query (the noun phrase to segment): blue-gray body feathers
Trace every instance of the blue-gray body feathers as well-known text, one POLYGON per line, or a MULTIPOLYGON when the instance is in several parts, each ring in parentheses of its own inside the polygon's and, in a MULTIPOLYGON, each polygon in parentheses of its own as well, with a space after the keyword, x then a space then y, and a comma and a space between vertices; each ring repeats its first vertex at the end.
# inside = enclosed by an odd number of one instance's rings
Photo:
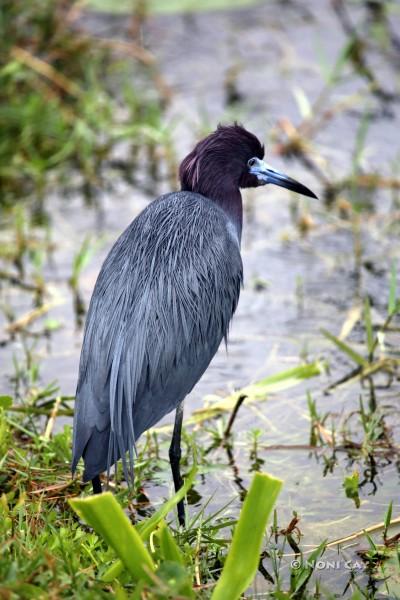
POLYGON ((122 458, 126 477, 132 478, 134 444, 139 436, 177 406, 191 390, 206 369, 228 331, 229 323, 237 305, 242 281, 242 264, 240 255, 239 232, 224 210, 211 200, 192 192, 178 192, 163 196, 149 205, 120 236, 104 262, 95 286, 88 313, 81 356, 74 423, 73 472, 79 459, 83 456, 85 464, 84 481, 92 479, 122 458))

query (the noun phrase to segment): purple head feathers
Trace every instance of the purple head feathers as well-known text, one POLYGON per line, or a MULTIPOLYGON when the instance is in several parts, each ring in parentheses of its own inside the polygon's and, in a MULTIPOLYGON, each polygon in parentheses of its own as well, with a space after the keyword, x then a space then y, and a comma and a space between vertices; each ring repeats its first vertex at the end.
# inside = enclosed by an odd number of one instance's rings
POLYGON ((219 125, 217 130, 199 142, 181 163, 179 173, 182 190, 196 192, 201 194, 217 202, 228 214, 240 232, 242 224, 242 203, 239 187, 257 187, 259 182, 256 176, 249 173, 247 164, 250 158, 256 157, 262 159, 264 155, 264 149, 257 137, 238 124, 228 126, 219 125))
POLYGON ((236 123, 228 126, 219 125, 216 130, 198 143, 190 154, 182 161, 179 172, 182 190, 197 192, 212 198, 215 192, 218 196, 218 189, 227 185, 238 188, 257 186, 257 178, 248 179, 247 163, 250 158, 255 157, 262 159, 264 155, 264 149, 257 137, 236 123))

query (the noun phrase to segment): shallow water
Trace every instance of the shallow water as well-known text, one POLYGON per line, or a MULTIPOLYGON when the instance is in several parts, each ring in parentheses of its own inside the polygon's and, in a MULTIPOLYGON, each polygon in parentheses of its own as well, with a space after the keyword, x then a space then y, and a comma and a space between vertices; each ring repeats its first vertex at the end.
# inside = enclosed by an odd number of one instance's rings
MULTIPOLYGON (((360 393, 367 394, 358 383, 342 387, 324 396, 323 388, 353 368, 319 332, 322 327, 337 335, 351 308, 368 293, 374 305, 374 320, 384 319, 388 293, 388 272, 391 261, 399 257, 399 215, 389 191, 373 192, 374 211, 361 213, 362 260, 372 262, 374 269, 362 267, 357 277, 350 221, 341 219, 320 202, 291 197, 287 191, 271 187, 244 192, 245 214, 243 249, 245 285, 232 326, 228 355, 222 346, 207 371, 186 402, 186 413, 202 405, 205 394, 222 394, 299 363, 302 357, 311 360, 322 357, 330 363, 330 373, 255 405, 242 407, 234 426, 235 436, 234 457, 245 485, 249 480, 249 430, 261 429, 259 456, 264 462, 261 469, 284 478, 285 486, 278 503, 279 525, 286 526, 295 510, 299 513, 304 544, 315 544, 326 538, 334 539, 381 521, 390 500, 394 501, 393 516, 400 513, 398 463, 382 460, 373 484, 367 481, 360 491, 361 507, 357 510, 342 489, 343 476, 359 468, 361 481, 367 465, 352 465, 345 454, 338 454, 335 471, 324 476, 321 452, 314 456, 306 449, 265 449, 271 445, 308 445, 310 425, 305 392, 310 390, 320 412, 346 413, 358 408, 360 393), (310 211, 314 224, 306 237, 301 235, 291 216, 294 204, 310 211), (257 292, 256 281, 265 282, 265 288, 257 292)), ((167 117, 173 124, 177 154, 182 157, 198 136, 196 131, 205 125, 230 120, 232 109, 227 108, 223 82, 230 67, 238 68, 237 89, 244 100, 234 114, 264 140, 279 119, 286 116, 294 123, 301 121, 293 92, 299 86, 312 102, 323 88, 319 55, 331 66, 342 49, 346 39, 329 3, 266 2, 252 8, 191 15, 158 16, 151 18, 144 28, 143 41, 158 58, 163 75, 174 92, 167 117)), ((73 301, 66 282, 71 272, 72 257, 86 235, 102 236, 103 244, 83 273, 81 291, 88 302, 99 268, 114 239, 147 202, 167 188, 165 183, 155 184, 152 196, 119 184, 115 192, 101 197, 101 212, 83 205, 80 198, 48 198, 55 250, 44 272, 61 304, 50 311, 49 316, 62 322, 63 327, 37 346, 43 383, 56 379, 64 395, 74 394, 82 333, 74 327, 73 301)), ((363 101, 353 110, 338 115, 313 139, 325 162, 321 167, 335 178, 349 173, 360 117, 366 105, 363 101)), ((381 116, 372 121, 368 130, 365 171, 378 170, 389 177, 398 155, 399 104, 390 103, 390 115, 382 114, 380 101, 369 94, 368 107, 381 116)), ((227 459, 195 487, 204 500, 213 494, 210 510, 237 496, 237 485, 227 459)), ((272 155, 273 144, 267 143, 267 160, 320 193, 320 183, 301 164, 272 155)), ((126 34, 125 18, 94 15, 86 18, 88 28, 119 37, 126 34)), ((12 354, 22 355, 18 342, 0 347, 1 389, 11 392, 12 354)), ((365 83, 349 69, 347 80, 331 89, 332 102, 365 87, 365 83)), ((30 295, 2 287, 2 301, 12 303, 18 316, 31 308, 30 295)), ((392 91, 396 85, 391 67, 379 53, 371 53, 371 59, 384 85, 392 91)), ((378 402, 398 406, 398 384, 378 394, 378 402)), ((323 578, 340 591, 347 576, 343 570, 323 573, 323 578)), ((146 489, 155 505, 160 499, 160 488, 152 487, 146 489)), ((391 418, 395 439, 399 440, 399 422, 391 418)), ((351 340, 362 342, 361 328, 356 327, 351 340)), ((259 575, 254 592, 262 592, 266 586, 259 575)), ((355 20, 363 13, 355 6, 351 14, 355 20)))

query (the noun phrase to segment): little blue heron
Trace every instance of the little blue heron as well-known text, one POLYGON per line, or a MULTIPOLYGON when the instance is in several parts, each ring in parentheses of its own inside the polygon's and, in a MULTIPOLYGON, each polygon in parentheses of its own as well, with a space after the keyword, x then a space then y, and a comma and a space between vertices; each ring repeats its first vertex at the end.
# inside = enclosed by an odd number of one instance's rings
MULTIPOLYGON (((264 149, 257 137, 236 123, 228 126, 222 126, 199 142, 182 163, 179 170, 181 191, 163 195, 148 205, 118 238, 103 264, 94 289, 87 317, 80 362, 75 408, 72 471, 76 469, 78 459, 84 458, 83 481, 92 481, 94 493, 101 493, 100 474, 121 459, 126 480, 133 481, 135 443, 139 436, 176 408, 175 422, 169 454, 175 489, 181 488, 180 462, 183 401, 205 371, 223 339, 227 340, 229 324, 237 306, 242 282, 242 263, 240 251, 242 224, 242 201, 240 188, 255 187, 271 183, 310 197, 316 197, 308 188, 270 167, 263 161, 264 149)), ((181 501, 178 506, 179 522, 184 524, 184 505, 181 501)))

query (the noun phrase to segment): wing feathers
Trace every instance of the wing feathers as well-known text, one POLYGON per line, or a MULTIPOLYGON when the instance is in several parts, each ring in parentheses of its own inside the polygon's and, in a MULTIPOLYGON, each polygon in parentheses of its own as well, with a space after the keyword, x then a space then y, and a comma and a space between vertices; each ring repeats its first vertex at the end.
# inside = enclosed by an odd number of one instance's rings
POLYGON ((92 476, 94 466, 101 464, 103 471, 122 457, 125 476, 129 482, 133 476, 133 450, 138 436, 176 406, 192 388, 206 368, 228 330, 229 323, 237 304, 242 278, 242 268, 238 243, 231 235, 225 214, 214 203, 199 195, 182 192, 163 197, 152 203, 131 224, 119 238, 108 256, 98 277, 88 313, 81 357, 74 426, 74 467, 82 454, 89 467, 84 476, 92 476), (96 448, 92 438, 102 444, 107 439, 106 448, 96 448))

